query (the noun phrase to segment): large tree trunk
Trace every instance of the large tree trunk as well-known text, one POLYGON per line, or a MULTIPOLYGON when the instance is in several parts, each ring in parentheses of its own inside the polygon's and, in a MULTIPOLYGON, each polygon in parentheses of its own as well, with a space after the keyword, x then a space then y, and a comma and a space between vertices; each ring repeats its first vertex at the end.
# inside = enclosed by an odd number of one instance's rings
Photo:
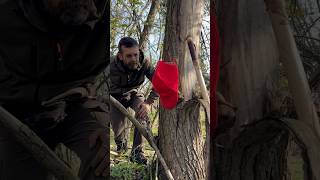
MULTIPOLYGON (((200 123, 200 101, 191 98, 194 92, 196 80, 195 74, 186 41, 188 36, 191 36, 196 45, 196 49, 199 49, 199 42, 203 8, 203 1, 199 0, 177 0, 175 1, 167 1, 167 13, 166 28, 164 46, 164 60, 170 60, 174 57, 177 61, 180 75, 179 79, 180 83, 180 88, 184 97, 184 101, 179 103, 175 109, 169 110, 160 108, 159 125, 160 149, 172 173, 174 178, 178 180, 183 179, 191 179, 193 180, 206 179, 206 166, 204 162, 205 157, 204 141, 202 135, 200 123)), ((162 174, 160 171, 160 179, 165 179, 162 174)))
POLYGON ((319 162, 319 150, 318 121, 314 108, 310 100, 310 95, 304 74, 287 21, 283 4, 279 4, 281 0, 268 0, 268 9, 262 0, 258 1, 250 0, 242 1, 228 0, 220 2, 219 11, 220 32, 222 39, 222 66, 220 86, 223 94, 237 106, 237 125, 229 136, 233 141, 228 141, 223 137, 218 137, 215 146, 214 160, 216 168, 215 179, 224 180, 252 179, 267 180, 282 180, 287 179, 287 154, 288 134, 292 134, 303 152, 304 166, 309 179, 320 179, 319 162), (278 54, 275 48, 279 48, 282 64, 288 73, 289 87, 294 97, 297 113, 300 120, 286 119, 277 120, 270 118, 256 122, 269 115, 273 110, 282 113, 279 108, 277 95, 281 95, 281 86, 276 79, 280 79, 277 60, 278 54), (267 8, 270 12, 270 17, 273 23, 273 30, 267 14, 267 8), (244 130, 239 127, 249 123, 244 130), (277 43, 275 42, 274 33, 277 37, 277 43))
MULTIPOLYGON (((203 153, 204 149, 204 144, 201 132, 200 123, 199 121, 200 117, 200 103, 195 100, 191 100, 184 104, 180 104, 178 108, 173 110, 168 111, 161 108, 160 113, 159 135, 160 139, 160 148, 163 155, 173 175, 176 180, 188 179, 192 180, 205 179, 206 175, 206 170, 205 166, 203 153)), ((165 179, 161 172, 160 179, 165 179)))
POLYGON ((265 5, 263 0, 246 0, 244 1, 232 0, 219 1, 218 12, 218 19, 221 41, 221 64, 219 84, 220 91, 228 101, 234 104, 237 108, 236 114, 237 118, 236 127, 249 123, 262 118, 268 112, 264 112, 264 107, 267 93, 274 90, 272 85, 277 85, 275 79, 279 78, 278 59, 277 47, 271 24, 266 9, 265 5))
MULTIPOLYGON (((235 126, 230 132, 225 135, 220 135, 216 140, 214 144, 216 149, 214 155, 216 179, 230 179, 234 180, 239 179, 282 179, 286 177, 282 172, 284 172, 286 161, 286 156, 287 135, 282 135, 280 131, 270 129, 270 134, 256 134, 260 131, 251 131, 245 136, 238 136, 244 125, 260 120, 274 110, 275 102, 268 96, 278 90, 280 73, 277 47, 271 23, 263 0, 246 0, 242 1, 234 0, 225 0, 223 1, 217 1, 218 9, 218 18, 221 47, 221 64, 219 84, 219 91, 225 96, 226 100, 235 105, 237 109, 235 126), (260 139, 258 135, 262 135, 260 139)), ((223 119, 218 119, 218 121, 223 121, 223 119)))
POLYGON ((164 50, 163 54, 164 60, 170 61, 173 58, 177 60, 179 71, 180 89, 184 97, 184 101, 190 100, 194 91, 196 82, 196 76, 191 59, 190 53, 187 46, 187 39, 190 35, 195 44, 197 51, 200 47, 200 42, 199 44, 201 28, 203 11, 203 2, 200 0, 179 0, 177 1, 167 1, 167 10, 166 27, 164 41, 164 50))

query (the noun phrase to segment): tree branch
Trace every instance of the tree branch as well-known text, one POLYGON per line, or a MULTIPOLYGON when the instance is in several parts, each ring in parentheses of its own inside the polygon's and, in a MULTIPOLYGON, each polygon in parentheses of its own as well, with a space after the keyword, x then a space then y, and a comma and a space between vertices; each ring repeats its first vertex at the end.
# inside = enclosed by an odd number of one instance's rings
POLYGON ((5 128, 9 130, 11 134, 19 143, 25 147, 37 161, 57 178, 60 180, 80 180, 80 178, 60 159, 57 156, 37 135, 27 126, 21 122, 15 117, 7 111, 2 107, 0 105, 0 122, 5 128))

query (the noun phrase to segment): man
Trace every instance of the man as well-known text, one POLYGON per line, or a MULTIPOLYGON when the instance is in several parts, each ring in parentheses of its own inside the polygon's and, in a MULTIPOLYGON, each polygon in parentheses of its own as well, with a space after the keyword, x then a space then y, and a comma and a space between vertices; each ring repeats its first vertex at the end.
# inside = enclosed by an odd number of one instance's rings
MULTIPOLYGON (((144 95, 138 91, 139 87, 145 82, 145 76, 151 81, 154 71, 149 60, 145 58, 143 53, 139 48, 137 41, 130 37, 124 37, 119 42, 117 56, 111 58, 109 83, 110 87, 110 94, 120 102, 126 108, 131 107, 135 112, 136 118, 142 123, 146 124, 148 128, 149 120, 148 114, 149 112, 150 106, 158 96, 152 89, 151 93, 145 101, 144 95)), ((110 109, 111 122, 114 133, 115 141, 119 153, 128 151, 127 148, 129 127, 124 115, 115 107, 111 106, 110 109)), ((137 163, 146 164, 148 160, 144 157, 142 148, 143 142, 142 136, 138 131, 136 127, 134 130, 134 137, 130 160, 137 163)))
MULTIPOLYGON (((102 123, 107 119, 105 107, 95 99, 95 95, 92 84, 99 73, 107 67, 106 49, 107 27, 102 17, 106 6, 106 0, 0 0, 0 104, 29 127, 53 149, 58 143, 63 143, 77 154, 81 161, 79 176, 84 180, 106 179, 103 176, 108 166, 108 141, 105 128, 102 123)), ((24 179, 45 180, 48 172, 11 136, 10 132, 0 125, 0 180, 13 180, 24 179)))

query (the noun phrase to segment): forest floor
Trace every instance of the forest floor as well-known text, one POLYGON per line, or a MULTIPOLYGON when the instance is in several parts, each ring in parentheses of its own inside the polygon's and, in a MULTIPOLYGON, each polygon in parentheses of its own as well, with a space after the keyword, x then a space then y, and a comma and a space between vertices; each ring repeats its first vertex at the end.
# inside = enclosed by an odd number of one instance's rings
MULTIPOLYGON (((116 153, 116 145, 114 141, 114 135, 112 129, 110 132, 110 148, 111 152, 110 156, 111 168, 111 179, 116 180, 150 180, 151 166, 153 166, 154 162, 154 160, 153 160, 155 152, 151 147, 145 139, 144 142, 144 149, 143 147, 145 157, 149 160, 147 165, 142 165, 135 163, 130 162, 129 158, 133 141, 133 135, 134 129, 133 124, 130 129, 129 141, 128 146, 128 151, 124 154, 120 155, 116 153)), ((158 119, 156 118, 152 118, 153 123, 152 128, 152 133, 155 137, 158 133, 158 119)), ((152 113, 151 117, 155 117, 155 113, 152 113)))
MULTIPOLYGON (((156 167, 155 152, 151 147, 145 139, 144 146, 144 153, 148 161, 148 165, 140 165, 129 161, 129 158, 133 141, 133 126, 130 130, 130 140, 128 146, 129 149, 127 153, 120 155, 116 154, 116 146, 114 140, 114 135, 112 129, 110 132, 110 148, 111 152, 110 156, 111 166, 111 179, 116 180, 150 180, 154 179, 156 167)), ((152 130, 153 135, 157 137, 158 131, 158 118, 151 118, 151 121, 153 121, 152 130)), ((205 119, 205 115, 203 111, 201 113, 201 123, 202 131, 204 135, 205 140, 205 127, 204 123, 205 119)), ((154 117, 156 113, 154 111, 151 115, 151 117, 154 117)))
MULTIPOLYGON (((116 146, 114 140, 114 135, 112 129, 110 132, 110 146, 111 152, 110 156, 111 164, 111 179, 116 180, 150 180, 154 179, 155 173, 155 163, 156 165, 155 156, 155 152, 148 143, 149 142, 145 141, 144 146, 144 153, 148 160, 148 165, 141 165, 134 163, 130 162, 129 159, 132 144, 133 140, 133 126, 130 131, 130 140, 128 146, 129 149, 127 153, 119 155, 116 152, 116 146)), ((300 155, 300 151, 296 149, 294 153, 289 153, 288 158, 288 164, 290 180, 300 180, 304 179, 303 176, 303 161, 300 155)), ((155 137, 158 133, 158 120, 156 117, 152 126, 152 132, 155 137)), ((205 132, 204 121, 205 119, 203 111, 201 114, 202 132, 205 132)), ((154 117, 155 113, 151 116, 154 117)))

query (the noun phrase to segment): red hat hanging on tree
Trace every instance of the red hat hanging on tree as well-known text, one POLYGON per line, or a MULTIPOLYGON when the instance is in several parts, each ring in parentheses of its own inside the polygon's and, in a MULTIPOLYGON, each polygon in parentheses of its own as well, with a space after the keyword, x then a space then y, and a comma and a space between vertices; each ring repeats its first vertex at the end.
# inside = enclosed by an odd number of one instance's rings
POLYGON ((167 62, 159 60, 156 66, 156 67, 152 80, 153 87, 160 97, 160 105, 167 109, 171 109, 177 106, 178 99, 179 77, 178 68, 176 64, 172 62, 167 62))

